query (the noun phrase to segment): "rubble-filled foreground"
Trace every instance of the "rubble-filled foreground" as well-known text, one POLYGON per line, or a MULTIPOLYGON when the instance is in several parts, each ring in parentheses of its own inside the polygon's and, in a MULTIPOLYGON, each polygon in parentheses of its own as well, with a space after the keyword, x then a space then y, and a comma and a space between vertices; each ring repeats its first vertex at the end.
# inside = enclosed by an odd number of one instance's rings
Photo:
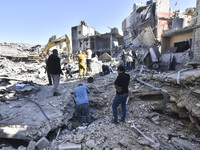
MULTIPOLYGON (((198 90, 200 73, 200 69, 190 70, 180 73, 180 77, 177 77, 178 72, 167 73, 159 73, 151 71, 136 72, 129 72, 131 76, 129 99, 127 102, 127 114, 126 123, 120 122, 120 125, 111 124, 112 114, 111 104, 115 94, 113 83, 117 76, 117 72, 105 76, 93 75, 94 82, 88 84, 87 79, 78 79, 66 80, 64 75, 61 79, 60 90, 62 95, 57 97, 53 96, 51 91, 54 86, 47 86, 47 80, 42 63, 27 64, 22 62, 16 63, 6 60, 2 60, 0 66, 4 70, 1 74, 0 91, 1 96, 0 107, 0 138, 7 138, 23 139, 29 142, 27 149, 57 149, 61 150, 66 149, 125 149, 184 149, 200 149, 199 142, 199 115, 200 117, 198 90), (75 106, 73 94, 71 94, 80 82, 87 86, 91 91, 89 98, 91 109, 92 124, 80 124, 76 121, 75 106), (26 85, 24 89, 16 89, 15 84, 22 81, 26 85), (56 136, 52 138, 48 137, 50 131, 56 131, 56 136)), ((16 149, 11 147, 2 147, 2 149, 16 149)), ((20 146, 18 149, 25 149, 25 146, 20 146)))

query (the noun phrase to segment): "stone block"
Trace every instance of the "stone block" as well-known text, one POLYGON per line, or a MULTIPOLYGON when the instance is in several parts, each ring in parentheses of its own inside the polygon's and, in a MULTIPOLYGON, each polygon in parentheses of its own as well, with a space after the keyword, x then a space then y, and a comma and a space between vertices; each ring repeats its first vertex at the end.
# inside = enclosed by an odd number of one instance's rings
POLYGON ((30 141, 28 146, 27 149, 28 150, 35 150, 36 144, 36 142, 34 141, 30 141))
POLYGON ((64 143, 64 144, 59 145, 59 150, 81 150, 81 144, 68 143, 64 143))
POLYGON ((49 145, 49 141, 44 137, 42 137, 36 144, 36 145, 39 150, 43 150, 45 148, 49 145))

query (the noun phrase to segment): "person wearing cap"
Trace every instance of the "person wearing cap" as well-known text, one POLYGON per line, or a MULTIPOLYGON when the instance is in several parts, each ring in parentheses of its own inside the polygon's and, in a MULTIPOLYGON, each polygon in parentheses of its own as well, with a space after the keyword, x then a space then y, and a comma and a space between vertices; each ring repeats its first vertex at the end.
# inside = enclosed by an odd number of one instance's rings
POLYGON ((88 47, 86 47, 86 51, 87 55, 86 59, 87 67, 87 71, 91 71, 90 72, 92 71, 91 66, 92 52, 90 48, 88 47))
POLYGON ((81 78, 82 74, 82 69, 84 72, 83 74, 86 75, 86 69, 85 60, 84 59, 88 56, 84 53, 82 53, 82 50, 80 50, 73 56, 76 58, 78 58, 79 71, 79 75, 81 78))
POLYGON ((91 93, 90 92, 90 90, 85 86, 82 85, 84 84, 79 84, 77 88, 74 90, 74 94, 76 99, 76 109, 78 121, 81 123, 83 123, 83 113, 85 114, 87 123, 88 123, 92 122, 90 120, 90 108, 87 94, 91 93))

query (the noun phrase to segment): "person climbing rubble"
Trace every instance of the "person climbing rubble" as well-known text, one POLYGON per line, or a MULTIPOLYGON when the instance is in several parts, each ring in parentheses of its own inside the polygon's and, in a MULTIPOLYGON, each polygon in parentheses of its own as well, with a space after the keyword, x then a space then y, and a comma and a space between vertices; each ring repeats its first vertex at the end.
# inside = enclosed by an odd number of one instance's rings
POLYGON ((85 77, 86 73, 86 69, 85 60, 84 59, 88 56, 84 53, 82 53, 82 50, 79 50, 78 53, 77 53, 73 56, 76 58, 78 58, 79 71, 79 75, 81 78, 82 74, 82 70, 85 72, 83 73, 85 77))
POLYGON ((111 73, 112 72, 113 74, 113 70, 111 66, 109 65, 103 64, 102 67, 103 75, 106 75, 111 73))
POLYGON ((87 123, 90 123, 90 107, 87 94, 91 93, 90 92, 90 90, 85 86, 82 85, 84 84, 79 84, 77 88, 74 90, 74 94, 76 99, 76 104, 77 118, 80 123, 83 123, 83 113, 85 114, 87 123))
POLYGON ((120 121, 125 122, 126 112, 126 101, 128 97, 128 88, 130 79, 130 75, 126 73, 125 72, 125 67, 120 65, 117 69, 118 73, 117 79, 116 79, 114 83, 116 90, 116 94, 113 101, 112 108, 114 119, 110 122, 116 124, 120 123, 118 121, 118 111, 117 109, 120 104, 121 104, 122 114, 121 119, 120 117, 120 121))
POLYGON ((87 59, 86 57, 87 68, 87 72, 90 72, 88 71, 92 72, 91 63, 92 56, 92 52, 90 48, 88 47, 86 47, 87 59))
POLYGON ((65 73, 67 80, 69 75, 71 79, 72 77, 71 66, 67 63, 66 62, 63 68, 63 70, 67 70, 66 71, 65 73))
POLYGON ((63 74, 63 73, 61 69, 60 60, 59 56, 58 58, 58 53, 57 49, 55 49, 53 50, 53 54, 51 54, 47 60, 47 68, 53 80, 54 87, 53 90, 53 96, 58 96, 62 94, 58 92, 58 90, 60 79, 60 74, 64 75, 63 74))

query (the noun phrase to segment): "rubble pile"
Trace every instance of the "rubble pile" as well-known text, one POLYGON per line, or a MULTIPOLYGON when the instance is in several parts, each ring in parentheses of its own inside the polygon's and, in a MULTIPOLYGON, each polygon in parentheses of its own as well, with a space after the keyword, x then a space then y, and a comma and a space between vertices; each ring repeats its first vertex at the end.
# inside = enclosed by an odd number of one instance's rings
MULTIPOLYGON (((20 139, 29 143, 25 146, 19 145, 15 147, 11 144, 5 147, 0 141, 0 148, 3 150, 27 149, 31 150, 38 149, 50 149, 54 150, 75 149, 103 149, 107 150, 112 149, 116 150, 121 149, 171 149, 199 149, 200 128, 199 125, 200 115, 199 106, 199 68, 186 70, 179 72, 158 72, 137 66, 137 70, 128 72, 131 76, 131 80, 129 88, 130 93, 127 103, 127 112, 126 123, 121 122, 117 125, 110 122, 112 118, 112 102, 114 98, 115 92, 113 83, 118 75, 114 68, 114 72, 104 76, 100 76, 102 62, 95 58, 92 61, 92 66, 93 72, 88 76, 84 78, 78 78, 78 73, 75 72, 77 65, 75 62, 70 64, 74 67, 73 79, 66 79, 65 75, 61 76, 61 82, 59 88, 62 96, 52 96, 52 92, 53 86, 48 86, 47 76, 44 69, 45 62, 14 62, 4 57, 1 57, 0 64, 2 71, 0 75, 0 137, 4 139, 20 139), (73 90, 81 83, 88 87, 91 91, 88 96, 90 105, 92 122, 90 124, 84 123, 80 124, 77 120, 76 116, 73 90), (87 79, 90 76, 94 78, 93 82, 89 83, 87 79)), ((111 58, 108 63, 117 66, 119 62, 111 58)))

